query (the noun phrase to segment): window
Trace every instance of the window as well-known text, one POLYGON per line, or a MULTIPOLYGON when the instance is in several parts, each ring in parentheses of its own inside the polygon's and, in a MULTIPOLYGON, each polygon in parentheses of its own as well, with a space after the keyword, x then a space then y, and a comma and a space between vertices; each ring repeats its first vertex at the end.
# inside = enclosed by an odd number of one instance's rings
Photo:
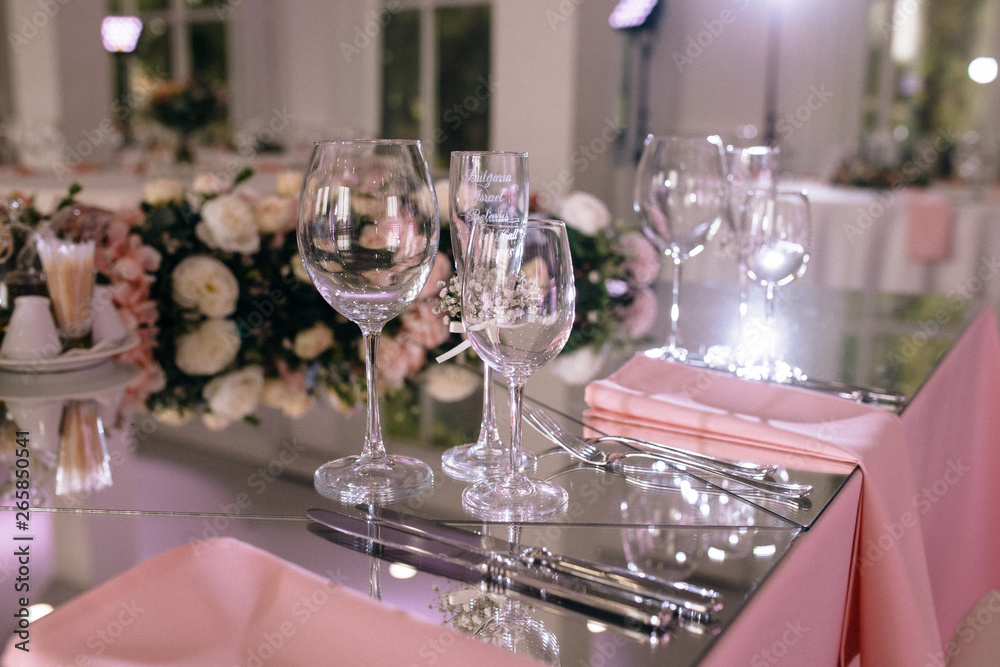
POLYGON ((988 152, 996 138, 996 110, 987 103, 993 91, 992 85, 975 81, 969 68, 974 59, 981 56, 995 56, 994 32, 1000 13, 997 0, 937 0, 930 2, 915 0, 877 0, 871 5, 869 73, 866 92, 865 129, 878 151, 896 153, 895 162, 900 163, 936 155, 929 147, 938 147, 935 163, 926 165, 933 175, 953 175, 959 172, 963 151, 988 152))
POLYGON ((490 146, 490 106, 491 8, 488 4, 445 2, 438 0, 412 0, 387 3, 383 16, 382 73, 382 104, 381 135, 387 138, 420 139, 424 144, 432 170, 447 172, 450 152, 454 150, 487 150, 490 146))
MULTIPOLYGON (((218 92, 221 99, 228 83, 227 33, 225 3, 221 0, 109 0, 109 13, 139 16, 143 22, 143 27, 128 74, 128 82, 133 107, 144 108, 155 86, 167 81, 182 82, 195 81, 210 86, 218 92)), ((223 120, 227 115, 224 105, 220 105, 215 117, 223 120)), ((217 132, 225 123, 216 123, 217 132)))

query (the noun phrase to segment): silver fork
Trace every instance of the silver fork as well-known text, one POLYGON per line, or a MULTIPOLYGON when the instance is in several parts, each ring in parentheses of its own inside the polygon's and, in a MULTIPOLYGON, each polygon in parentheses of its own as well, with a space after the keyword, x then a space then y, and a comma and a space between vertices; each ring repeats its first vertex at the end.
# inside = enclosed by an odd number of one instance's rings
POLYGON ((805 484, 788 484, 742 475, 701 462, 690 460, 682 460, 660 453, 653 453, 637 449, 624 453, 608 453, 566 430, 556 423, 541 423, 535 411, 525 412, 526 421, 578 460, 614 473, 622 474, 631 480, 635 475, 640 485, 650 486, 642 481, 642 476, 658 472, 649 466, 631 465, 631 461, 639 460, 664 464, 672 468, 683 470, 689 468, 714 474, 752 489, 784 498, 799 500, 804 499, 812 492, 812 486, 805 484))
POLYGON ((584 440, 567 431, 544 409, 526 403, 523 407, 523 415, 534 427, 551 440, 558 440, 562 434, 569 435, 582 443, 579 450, 589 456, 595 455, 588 448, 598 451, 594 445, 606 442, 616 442, 638 451, 650 451, 679 461, 708 466, 714 471, 719 470, 743 477, 762 479, 776 472, 779 466, 774 465, 763 465, 750 462, 736 462, 717 458, 658 443, 621 436, 605 436, 584 440))

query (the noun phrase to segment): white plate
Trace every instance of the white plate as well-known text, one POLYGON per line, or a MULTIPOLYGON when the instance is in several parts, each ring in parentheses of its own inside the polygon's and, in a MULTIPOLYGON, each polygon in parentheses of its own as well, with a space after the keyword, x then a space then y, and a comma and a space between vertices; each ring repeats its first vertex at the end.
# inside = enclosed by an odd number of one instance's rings
POLYGON ((104 362, 115 355, 131 350, 141 342, 138 333, 132 332, 117 342, 100 348, 81 351, 75 351, 52 358, 44 359, 12 359, 0 357, 0 371, 18 373, 41 374, 62 372, 79 370, 96 366, 104 362))

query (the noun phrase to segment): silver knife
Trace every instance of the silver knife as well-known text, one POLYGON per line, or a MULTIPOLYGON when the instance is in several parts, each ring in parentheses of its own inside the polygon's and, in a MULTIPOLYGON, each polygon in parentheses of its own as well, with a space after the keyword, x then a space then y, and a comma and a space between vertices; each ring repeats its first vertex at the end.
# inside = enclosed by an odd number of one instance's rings
MULTIPOLYGON (((557 555, 542 547, 517 548, 502 539, 478 534, 461 528, 384 508, 373 508, 371 515, 378 523, 421 535, 439 541, 479 551, 505 553, 529 566, 605 585, 610 584, 628 591, 636 596, 666 600, 675 605, 682 621, 703 621, 712 617, 722 609, 721 595, 716 591, 687 583, 665 580, 642 573, 564 555, 557 555)), ((361 504, 354 507, 363 513, 369 512, 369 506, 361 504)))
MULTIPOLYGON (((373 525, 367 520, 318 509, 307 510, 308 517, 337 532, 357 539, 359 549, 367 551, 365 544, 379 544, 381 557, 409 564, 419 570, 465 583, 478 585, 485 593, 510 593, 550 603, 634 631, 640 630, 654 638, 662 638, 678 621, 677 607, 668 601, 640 597, 619 588, 594 583, 536 568, 498 554, 489 554, 404 531, 382 524, 373 525)), ((322 535, 321 530, 311 525, 309 530, 322 535)))

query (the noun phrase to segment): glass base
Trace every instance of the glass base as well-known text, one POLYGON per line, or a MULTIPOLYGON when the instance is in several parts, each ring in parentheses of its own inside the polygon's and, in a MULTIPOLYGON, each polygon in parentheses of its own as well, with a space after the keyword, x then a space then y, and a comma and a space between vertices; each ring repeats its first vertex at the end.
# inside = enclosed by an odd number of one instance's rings
MULTIPOLYGON (((502 448, 488 446, 479 442, 464 444, 450 448, 441 454, 442 471, 451 478, 466 482, 474 482, 490 478, 494 478, 504 473, 508 458, 507 451, 502 448)), ((534 454, 527 451, 522 451, 522 463, 525 470, 532 470, 537 462, 534 454)))
POLYGON ((648 357, 657 359, 681 361, 687 360, 689 353, 688 349, 675 345, 668 344, 664 346, 647 350, 643 353, 648 357))
POLYGON ((482 480, 466 488, 462 497, 463 508, 470 514, 483 520, 512 522, 527 521, 540 521, 550 519, 565 513, 568 507, 568 493, 560 486, 550 482, 533 480, 525 478, 518 480, 482 480))
POLYGON ((806 374, 799 368, 780 361, 773 361, 739 367, 736 371, 738 375, 749 379, 769 381, 779 383, 801 382, 807 379, 806 374))
POLYGON ((317 491, 325 497, 348 504, 367 503, 387 503, 414 497, 429 490, 433 484, 433 473, 428 465, 416 458, 392 455, 375 462, 360 463, 360 456, 349 457, 329 462, 318 468, 314 475, 314 485, 317 491))

